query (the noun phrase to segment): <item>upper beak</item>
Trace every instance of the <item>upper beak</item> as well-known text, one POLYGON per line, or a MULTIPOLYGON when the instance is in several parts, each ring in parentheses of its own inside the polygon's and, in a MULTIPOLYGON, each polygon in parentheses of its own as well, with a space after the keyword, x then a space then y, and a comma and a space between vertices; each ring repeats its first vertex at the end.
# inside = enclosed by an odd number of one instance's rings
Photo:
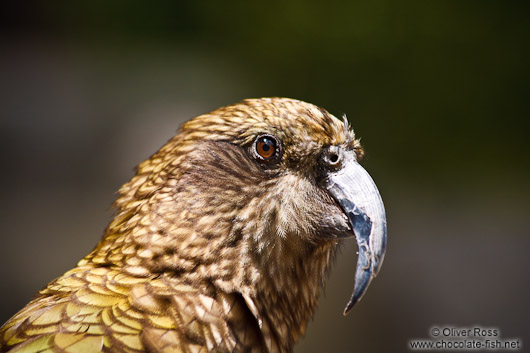
POLYGON ((373 180, 365 169, 361 167, 356 160, 353 151, 344 151, 342 168, 334 172, 329 173, 325 181, 325 187, 340 206, 348 218, 356 238, 359 250, 356 270, 354 291, 344 311, 345 316, 361 298, 367 289, 371 281, 377 274, 384 258, 386 246, 387 230, 385 210, 380 194, 373 180))

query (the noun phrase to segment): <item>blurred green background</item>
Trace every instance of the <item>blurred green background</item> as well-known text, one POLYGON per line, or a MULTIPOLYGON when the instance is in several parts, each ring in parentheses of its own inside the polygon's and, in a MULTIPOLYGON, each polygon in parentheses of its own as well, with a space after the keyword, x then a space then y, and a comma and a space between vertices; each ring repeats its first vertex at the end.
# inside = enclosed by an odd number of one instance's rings
POLYGON ((530 5, 523 1, 256 1, 95 1, 88 2, 6 1, 0 5, 0 141, 1 153, 0 322, 4 322, 23 306, 37 290, 72 266, 95 246, 112 215, 110 207, 117 189, 133 175, 132 167, 150 155, 174 134, 180 123, 192 117, 248 97, 283 96, 305 100, 321 106, 337 116, 346 113, 368 152, 364 164, 376 180, 388 210, 389 240, 384 266, 363 300, 347 318, 341 313, 353 287, 356 245, 346 242, 331 274, 317 314, 294 352, 406 352, 411 338, 428 338, 431 326, 468 327, 478 325, 499 328, 502 338, 517 338, 530 346, 530 104, 530 5))

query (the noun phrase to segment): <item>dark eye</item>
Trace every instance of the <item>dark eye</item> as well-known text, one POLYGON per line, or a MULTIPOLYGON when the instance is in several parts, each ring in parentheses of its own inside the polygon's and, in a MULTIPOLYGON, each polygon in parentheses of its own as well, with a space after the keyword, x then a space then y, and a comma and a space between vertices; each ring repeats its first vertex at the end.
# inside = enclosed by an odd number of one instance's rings
POLYGON ((256 140, 255 145, 255 150, 258 156, 265 160, 270 160, 274 158, 277 154, 278 149, 276 140, 270 136, 261 136, 256 140))

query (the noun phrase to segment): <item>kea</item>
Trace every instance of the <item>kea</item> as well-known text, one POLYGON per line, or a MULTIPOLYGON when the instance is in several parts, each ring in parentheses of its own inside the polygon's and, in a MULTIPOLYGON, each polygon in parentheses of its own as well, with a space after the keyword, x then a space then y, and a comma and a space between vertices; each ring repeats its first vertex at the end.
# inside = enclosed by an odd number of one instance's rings
POLYGON ((315 105, 287 98, 262 98, 246 100, 191 119, 159 151, 137 166, 135 176, 121 187, 115 204, 116 214, 97 246, 71 270, 50 283, 0 329, 0 352, 289 352, 304 333, 308 322, 315 312, 320 290, 341 239, 354 237, 359 245, 352 297, 346 307, 345 314, 360 300, 382 263, 386 245, 386 221, 383 203, 373 180, 360 165, 363 149, 345 117, 341 120, 315 105))

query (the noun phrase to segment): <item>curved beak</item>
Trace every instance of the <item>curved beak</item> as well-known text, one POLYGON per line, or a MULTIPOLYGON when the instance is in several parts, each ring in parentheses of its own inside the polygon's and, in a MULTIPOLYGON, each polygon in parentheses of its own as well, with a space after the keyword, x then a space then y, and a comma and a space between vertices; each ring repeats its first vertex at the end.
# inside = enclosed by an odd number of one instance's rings
POLYGON ((372 279, 377 275, 384 258, 386 246, 387 230, 385 210, 380 194, 373 180, 365 169, 361 167, 356 160, 353 152, 344 152, 344 160, 342 168, 337 171, 328 174, 325 183, 326 189, 339 204, 348 219, 357 241, 359 251, 356 269, 354 290, 351 298, 347 304, 344 312, 345 316, 361 298, 367 289, 372 279))

